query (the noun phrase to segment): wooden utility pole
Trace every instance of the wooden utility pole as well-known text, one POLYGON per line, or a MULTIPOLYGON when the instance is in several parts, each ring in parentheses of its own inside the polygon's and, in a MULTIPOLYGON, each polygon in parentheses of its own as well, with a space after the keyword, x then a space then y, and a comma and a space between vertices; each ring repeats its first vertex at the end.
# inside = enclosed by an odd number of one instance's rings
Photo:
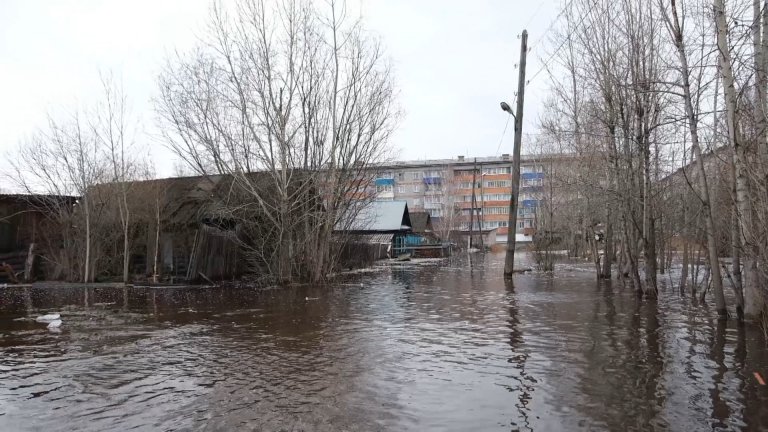
POLYGON ((478 217, 479 221, 480 246, 481 250, 485 250, 484 245, 483 231, 484 227, 484 188, 483 184, 484 180, 483 167, 482 162, 479 166, 480 182, 480 188, 479 213, 478 217))
POLYGON ((473 166, 472 187, 471 203, 470 216, 469 244, 469 249, 471 249, 473 245, 472 239, 473 235, 474 227, 474 219, 476 200, 475 188, 476 182, 477 162, 475 157, 473 166))
POLYGON ((516 236, 520 175, 521 142, 522 138, 523 114, 525 82, 526 57, 527 51, 527 39, 528 35, 527 30, 523 30, 521 37, 521 44, 518 87, 516 111, 515 116, 513 159, 511 193, 509 209, 507 247, 504 274, 506 276, 511 276, 514 272, 514 259, 516 243, 516 236))

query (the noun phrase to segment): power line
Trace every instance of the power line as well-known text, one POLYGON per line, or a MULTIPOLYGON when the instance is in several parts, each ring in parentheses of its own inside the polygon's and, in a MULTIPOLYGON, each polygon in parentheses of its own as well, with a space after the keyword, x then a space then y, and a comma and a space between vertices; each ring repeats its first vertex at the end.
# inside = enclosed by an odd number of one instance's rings
POLYGON ((552 29, 556 23, 570 7, 574 0, 569 0, 568 2, 558 14, 543 33, 533 42, 529 46, 529 52, 533 50, 533 49, 544 37, 548 32, 552 30, 552 29))
POLYGON ((525 28, 527 28, 529 25, 537 15, 542 8, 545 3, 543 1, 541 2, 540 2, 539 6, 526 23, 524 27, 525 28))
POLYGON ((562 49, 566 42, 570 41, 573 34, 579 27, 583 22, 587 16, 591 11, 591 9, 584 13, 579 21, 571 30, 561 43, 555 50, 547 59, 544 63, 539 70, 532 75, 530 79, 527 80, 526 85, 532 81, 544 70, 548 67, 551 61, 559 52, 562 49))
POLYGON ((506 132, 508 127, 509 121, 511 117, 511 115, 507 115, 507 120, 505 124, 504 129, 499 142, 498 147, 497 145, 496 155, 498 155, 506 132))

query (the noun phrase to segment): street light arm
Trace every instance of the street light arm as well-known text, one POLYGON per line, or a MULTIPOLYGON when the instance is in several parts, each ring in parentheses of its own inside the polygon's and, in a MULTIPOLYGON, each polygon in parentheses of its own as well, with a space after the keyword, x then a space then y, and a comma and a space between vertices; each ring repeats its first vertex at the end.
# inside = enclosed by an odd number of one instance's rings
POLYGON ((514 119, 517 120, 515 114, 509 104, 505 102, 501 102, 500 105, 502 110, 513 116, 514 119))

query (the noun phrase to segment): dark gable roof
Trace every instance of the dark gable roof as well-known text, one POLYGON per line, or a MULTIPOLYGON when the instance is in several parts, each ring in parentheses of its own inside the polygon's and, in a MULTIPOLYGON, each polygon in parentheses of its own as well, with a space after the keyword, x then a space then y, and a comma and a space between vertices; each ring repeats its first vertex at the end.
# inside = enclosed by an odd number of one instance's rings
POLYGON ((426 232, 432 230, 431 221, 431 215, 427 212, 410 212, 410 218, 412 225, 413 232, 420 233, 426 232))
MULTIPOLYGON (((178 225, 196 224, 206 217, 220 216, 221 210, 235 203, 247 202, 253 198, 234 182, 232 175, 210 175, 156 179, 130 182, 127 189, 130 199, 142 201, 159 198, 161 202, 161 213, 165 224, 178 225)), ((258 189, 263 196, 276 198, 275 185, 270 174, 265 172, 254 172, 247 175, 251 187, 258 189)), ((94 194, 96 199, 109 201, 112 197, 114 184, 107 183, 97 185, 90 189, 89 194, 94 194)), ((290 178, 294 193, 309 184, 303 181, 306 177, 299 171, 295 170, 290 178)))
POLYGON ((66 202, 73 203, 77 201, 78 197, 74 196, 37 194, 0 194, 0 202, 24 204, 37 204, 49 202, 66 202))

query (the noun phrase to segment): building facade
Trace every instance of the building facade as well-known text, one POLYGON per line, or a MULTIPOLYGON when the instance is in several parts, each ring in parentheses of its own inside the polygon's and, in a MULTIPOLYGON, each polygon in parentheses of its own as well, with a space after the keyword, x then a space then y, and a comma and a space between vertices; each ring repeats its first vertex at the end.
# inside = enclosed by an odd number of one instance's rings
MULTIPOLYGON (((405 200, 412 211, 424 211, 429 212, 436 230, 469 234, 471 221, 474 233, 488 233, 496 230, 497 242, 505 242, 509 231, 508 216, 512 182, 512 159, 507 153, 498 157, 467 158, 463 156, 453 159, 403 161, 380 167, 375 177, 376 200, 405 200)), ((536 226, 536 211, 543 196, 542 192, 546 181, 547 157, 525 155, 521 157, 521 178, 518 217, 516 230, 518 241, 530 240, 536 226)))

